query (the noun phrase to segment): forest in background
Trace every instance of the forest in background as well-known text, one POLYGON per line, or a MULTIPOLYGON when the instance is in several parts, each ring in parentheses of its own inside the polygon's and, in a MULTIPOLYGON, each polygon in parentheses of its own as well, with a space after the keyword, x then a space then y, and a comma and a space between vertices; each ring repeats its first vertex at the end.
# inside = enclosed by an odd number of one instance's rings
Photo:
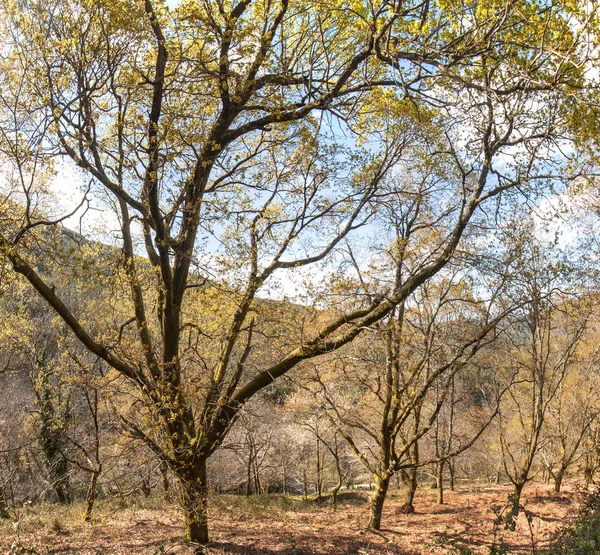
POLYGON ((389 491, 402 492, 395 515, 418 513, 418 490, 434 486, 438 505, 450 490, 510 483, 507 505, 498 509, 498 523, 511 531, 527 512, 522 490, 535 480, 560 493, 566 478, 577 478, 583 490, 592 487, 599 467, 600 418, 597 148, 598 12, 595 3, 473 0, 289 1, 252 0, 203 2, 19 0, 0 6, 0 167, 0 518, 17 521, 25 506, 82 503, 82 519, 93 522, 96 500, 162 497, 181 506, 184 541, 201 552, 211 543, 209 520, 215 496, 281 496, 327 503, 341 511, 352 492, 368 492, 368 529, 385 529, 389 491))

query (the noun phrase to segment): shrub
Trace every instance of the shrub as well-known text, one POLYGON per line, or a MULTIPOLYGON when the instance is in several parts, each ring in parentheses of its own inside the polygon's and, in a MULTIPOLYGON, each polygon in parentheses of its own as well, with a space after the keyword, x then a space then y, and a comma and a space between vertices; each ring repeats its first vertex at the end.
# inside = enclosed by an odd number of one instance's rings
POLYGON ((600 551, 600 489, 589 495, 589 496, 572 524, 562 532, 555 545, 546 552, 546 555, 597 555, 600 551))

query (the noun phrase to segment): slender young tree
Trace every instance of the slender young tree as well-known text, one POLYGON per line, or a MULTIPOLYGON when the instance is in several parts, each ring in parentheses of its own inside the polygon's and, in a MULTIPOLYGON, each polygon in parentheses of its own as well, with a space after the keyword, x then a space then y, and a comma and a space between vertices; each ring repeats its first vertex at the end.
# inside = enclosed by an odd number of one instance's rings
POLYGON ((548 438, 545 432, 552 407, 559 397, 564 383, 579 363, 579 353, 589 322, 589 310, 582 310, 575 293, 568 295, 570 268, 556 260, 540 241, 534 238, 535 226, 534 221, 526 219, 519 224, 515 223, 507 238, 514 270, 512 278, 515 296, 522 296, 527 302, 509 334, 507 359, 510 372, 516 376, 515 384, 501 409, 499 423, 504 469, 514 487, 511 515, 518 516, 523 488, 533 478, 536 461, 548 438))
MULTIPOLYGON (((554 491, 559 494, 566 472, 586 455, 586 440, 591 436, 594 425, 599 415, 599 405, 598 398, 599 390, 598 377, 593 369, 596 365, 596 353, 594 349, 589 355, 593 357, 591 362, 586 361, 586 354, 580 352, 580 366, 571 370, 561 385, 553 402, 549 408, 549 412, 546 422, 545 438, 548 445, 541 451, 548 474, 554 481, 554 491)), ((589 346, 585 345, 588 341, 584 340, 584 348, 589 346)))

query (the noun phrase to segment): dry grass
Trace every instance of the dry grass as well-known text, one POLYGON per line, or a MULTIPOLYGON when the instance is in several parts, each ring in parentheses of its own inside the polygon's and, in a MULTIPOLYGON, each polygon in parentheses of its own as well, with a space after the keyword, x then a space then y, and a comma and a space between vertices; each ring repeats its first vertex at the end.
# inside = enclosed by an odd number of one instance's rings
MULTIPOLYGON (((510 486, 473 486, 446 495, 446 505, 436 505, 434 490, 420 490, 416 502, 416 513, 411 515, 400 514, 401 499, 396 492, 392 492, 384 510, 381 533, 364 529, 368 519, 367 494, 352 494, 335 513, 329 505, 278 496, 245 499, 233 496, 217 496, 211 500, 211 532, 215 541, 206 552, 213 554, 242 554, 279 555, 310 554, 415 555, 468 553, 488 553, 494 532, 492 505, 506 505, 510 486)), ((155 499, 136 501, 134 505, 113 501, 100 501, 91 523, 80 521, 82 506, 63 507, 54 505, 28 506, 21 511, 17 531, 14 522, 0 522, 0 553, 17 553, 97 555, 129 555, 190 554, 191 549, 181 543, 181 522, 177 507, 155 499)), ((560 496, 550 493, 547 486, 533 484, 526 488, 523 503, 532 516, 533 539, 538 549, 544 546, 576 511, 583 497, 574 484, 568 485, 560 496)), ((520 515, 516 532, 499 531, 512 551, 531 552, 531 536, 525 517, 520 515)))

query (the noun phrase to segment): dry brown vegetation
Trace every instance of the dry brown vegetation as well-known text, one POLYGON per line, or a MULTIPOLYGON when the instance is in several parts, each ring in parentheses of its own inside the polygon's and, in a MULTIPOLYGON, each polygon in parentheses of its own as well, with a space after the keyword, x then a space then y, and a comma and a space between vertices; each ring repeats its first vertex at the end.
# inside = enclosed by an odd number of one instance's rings
MULTIPOLYGON (((354 554, 370 555, 383 554, 413 555, 466 553, 465 547, 476 553, 488 553, 494 538, 494 505, 505 505, 511 489, 508 485, 471 485, 467 488, 448 493, 446 505, 436 505, 436 491, 424 489, 418 493, 415 515, 399 514, 402 498, 397 491, 391 492, 389 502, 384 511, 385 528, 377 532, 366 529, 369 515, 366 491, 342 494, 342 505, 336 513, 329 504, 281 496, 259 496, 247 498, 227 495, 215 496, 212 503, 213 541, 205 552, 212 554, 354 554)), ((71 554, 84 555, 127 554, 131 555, 188 554, 193 550, 183 543, 178 508, 158 499, 100 502, 95 518, 89 524, 81 521, 82 506, 37 505, 22 511, 17 529, 14 521, 6 521, 0 525, 0 545, 3 553, 71 554)), ((544 549, 575 513, 584 496, 579 485, 571 481, 561 494, 552 493, 547 485, 532 483, 525 488, 523 504, 532 518, 533 538, 537 549, 544 549)), ((497 541, 503 540, 512 553, 531 553, 531 535, 525 516, 521 513, 515 533, 497 529, 497 541)))

